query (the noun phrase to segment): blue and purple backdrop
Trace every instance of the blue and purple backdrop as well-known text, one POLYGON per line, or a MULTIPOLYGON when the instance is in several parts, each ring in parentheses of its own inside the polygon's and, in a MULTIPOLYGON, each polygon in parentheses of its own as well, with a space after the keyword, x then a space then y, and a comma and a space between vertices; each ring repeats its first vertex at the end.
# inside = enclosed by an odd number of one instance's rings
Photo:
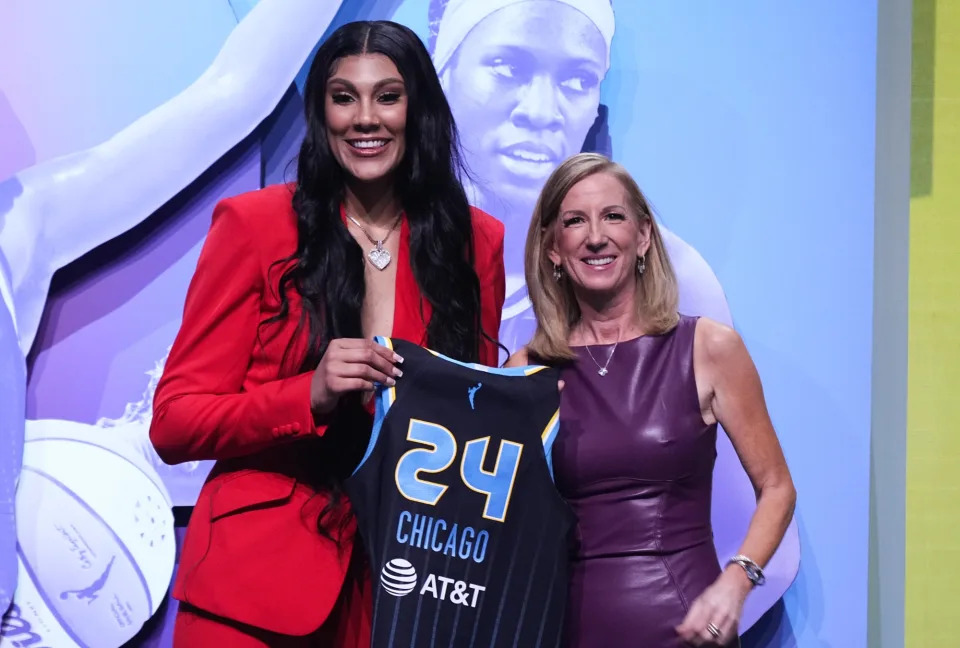
MULTIPOLYGON (((203 462, 168 468, 157 459, 147 440, 153 390, 179 324, 184 295, 217 199, 292 178, 294 157, 303 131, 301 94, 306 66, 323 35, 347 20, 389 18, 414 28, 430 49, 459 124, 474 180, 468 187, 475 203, 505 221, 508 291, 501 337, 512 350, 527 340, 533 326, 522 275, 522 243, 533 204, 544 179, 564 157, 585 149, 606 153, 629 168, 654 204, 681 283, 681 310, 733 324, 743 335, 763 378, 768 404, 800 493, 796 518, 768 571, 768 584, 751 594, 743 616, 744 646, 866 646, 876 37, 876 2, 699 3, 612 1, 583 0, 98 0, 92 5, 54 0, 16 0, 0 5, 0 605, 5 610, 0 646, 169 646, 175 603, 167 598, 179 536, 170 507, 190 507, 210 466, 203 462)), ((754 507, 753 491, 725 436, 719 441, 713 512, 717 549, 722 559, 736 552, 754 507)))

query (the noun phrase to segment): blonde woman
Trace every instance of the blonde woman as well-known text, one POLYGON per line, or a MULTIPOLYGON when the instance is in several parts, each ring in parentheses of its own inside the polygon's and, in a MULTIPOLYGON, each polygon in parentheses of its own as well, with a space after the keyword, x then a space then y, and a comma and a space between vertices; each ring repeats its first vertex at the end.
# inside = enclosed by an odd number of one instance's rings
POLYGON ((525 254, 526 279, 538 326, 530 345, 510 359, 511 366, 533 361, 562 365, 564 385, 560 432, 552 456, 557 486, 579 516, 567 618, 567 643, 575 648, 621 645, 628 636, 632 645, 660 648, 688 645, 738 645, 738 622, 747 593, 764 581, 763 568, 780 543, 792 516, 796 496, 792 480, 767 411, 758 374, 737 332, 710 319, 677 315, 677 282, 657 224, 639 187, 622 167, 597 154, 579 154, 562 163, 548 179, 538 201, 528 235, 525 254), (711 524, 711 492, 718 422, 727 432, 758 495, 757 507, 738 554, 720 563, 714 547, 711 524))

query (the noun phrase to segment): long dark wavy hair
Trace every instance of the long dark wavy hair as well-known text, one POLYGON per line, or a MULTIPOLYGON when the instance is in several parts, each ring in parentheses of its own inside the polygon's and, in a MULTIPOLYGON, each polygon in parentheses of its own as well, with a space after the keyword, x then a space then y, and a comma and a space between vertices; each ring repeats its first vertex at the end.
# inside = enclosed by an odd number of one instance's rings
MULTIPOLYGON (((382 54, 394 62, 404 82, 408 98, 405 153, 395 173, 394 191, 407 217, 410 234, 410 263, 421 293, 433 310, 427 326, 427 344, 434 350, 466 362, 478 361, 481 337, 479 280, 473 266, 474 252, 470 207, 460 180, 464 173, 456 125, 427 50, 413 31, 390 21, 359 21, 341 26, 320 46, 311 65, 304 90, 306 134, 299 153, 293 207, 297 215, 298 243, 294 254, 276 263, 290 266, 279 277, 280 312, 264 324, 289 317, 288 289, 294 289, 303 299, 296 340, 306 327, 307 347, 298 368, 303 372, 316 368, 332 339, 363 337, 361 313, 365 292, 363 252, 342 221, 340 208, 345 196, 346 174, 333 155, 326 135, 325 100, 327 83, 339 60, 352 55, 382 54)), ((363 452, 367 440, 356 432, 361 411, 359 397, 343 399, 324 441, 340 438, 341 447, 323 454, 334 457, 330 466, 318 467, 318 479, 331 498, 319 519, 320 532, 329 537, 327 517, 338 509, 342 484, 363 452), (342 435, 330 433, 336 428, 344 429, 342 435)))

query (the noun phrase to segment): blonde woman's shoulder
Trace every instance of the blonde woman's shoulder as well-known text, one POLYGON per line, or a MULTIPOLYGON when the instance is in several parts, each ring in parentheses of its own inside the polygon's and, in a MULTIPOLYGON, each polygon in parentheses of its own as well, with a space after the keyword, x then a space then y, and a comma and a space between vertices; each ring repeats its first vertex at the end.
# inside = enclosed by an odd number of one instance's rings
MULTIPOLYGON (((504 366, 507 368, 527 366, 534 363, 531 363, 527 347, 524 346, 509 357, 504 366)), ((558 391, 562 392, 565 384, 563 380, 558 380, 558 391)))
POLYGON ((526 345, 515 352, 509 357, 504 366, 508 368, 526 366, 530 364, 528 351, 526 345))

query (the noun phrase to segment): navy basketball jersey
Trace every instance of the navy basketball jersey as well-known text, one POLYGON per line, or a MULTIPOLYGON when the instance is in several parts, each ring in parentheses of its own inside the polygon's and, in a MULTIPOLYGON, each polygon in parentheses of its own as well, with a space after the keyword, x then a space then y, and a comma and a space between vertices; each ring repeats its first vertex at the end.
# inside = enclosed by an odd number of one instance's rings
POLYGON ((369 558, 373 589, 372 648, 556 647, 560 642, 568 584, 567 566, 573 515, 554 487, 549 456, 558 428, 558 371, 544 367, 497 369, 461 363, 403 340, 376 338, 405 358, 396 387, 379 389, 374 425, 367 452, 346 485, 369 558))

